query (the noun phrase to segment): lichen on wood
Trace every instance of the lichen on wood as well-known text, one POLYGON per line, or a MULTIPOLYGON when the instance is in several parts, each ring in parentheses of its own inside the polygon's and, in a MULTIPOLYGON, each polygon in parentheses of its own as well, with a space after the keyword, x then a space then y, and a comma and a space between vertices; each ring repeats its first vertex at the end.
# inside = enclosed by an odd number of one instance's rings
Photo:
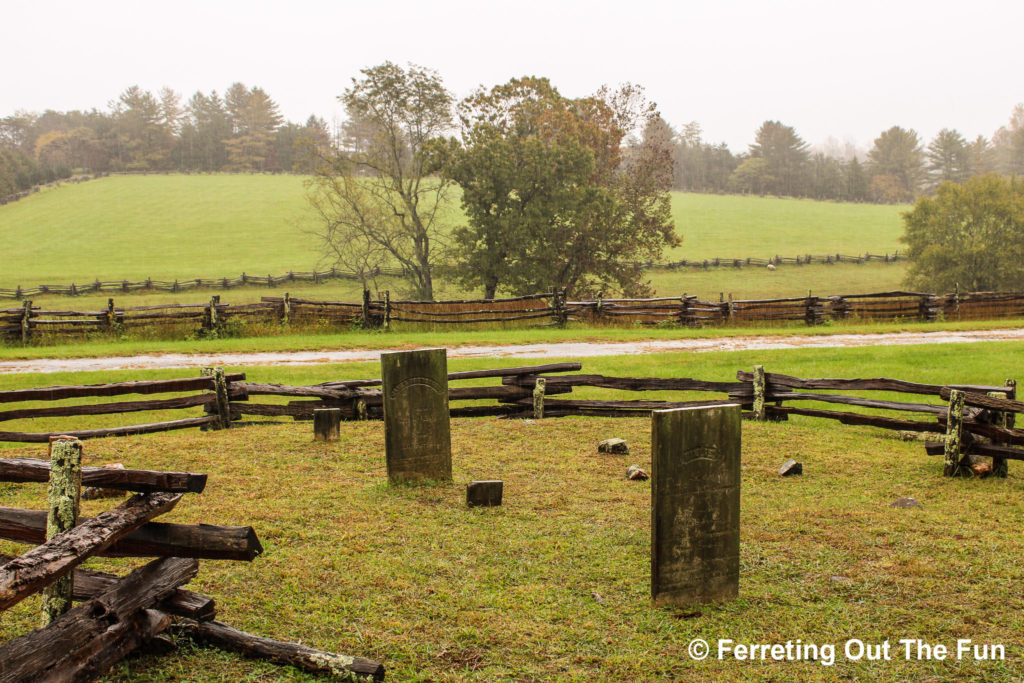
MULTIPOLYGON (((50 474, 48 492, 48 510, 46 536, 47 540, 76 526, 79 511, 82 473, 82 444, 78 439, 57 437, 50 441, 50 474)), ((43 590, 42 625, 46 626, 72 607, 73 576, 68 573, 43 590)))

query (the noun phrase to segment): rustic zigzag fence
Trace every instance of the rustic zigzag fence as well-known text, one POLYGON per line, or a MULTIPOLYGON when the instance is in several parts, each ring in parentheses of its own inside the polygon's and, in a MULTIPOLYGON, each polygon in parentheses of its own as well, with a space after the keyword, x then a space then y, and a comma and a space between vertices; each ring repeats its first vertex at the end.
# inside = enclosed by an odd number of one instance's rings
MULTIPOLYGON (((603 416, 608 417, 645 417, 651 410, 739 402, 749 420, 786 420, 792 415, 829 419, 848 425, 863 425, 908 432, 946 434, 944 443, 927 445, 927 453, 945 454, 947 474, 988 473, 975 467, 978 455, 994 458, 988 472, 1005 476, 1007 459, 1024 459, 1024 430, 1014 428, 1013 414, 1024 413, 1024 403, 1016 401, 1016 383, 1009 379, 1003 386, 926 384, 894 379, 805 379, 762 371, 738 372, 736 381, 711 381, 689 378, 633 378, 578 374, 582 364, 571 362, 513 368, 449 373, 450 383, 500 377, 500 385, 450 387, 449 396, 452 417, 502 416, 515 417, 603 416), (578 399, 568 396, 578 387, 647 392, 712 393, 718 397, 683 400, 610 400, 578 399), (861 391, 909 394, 924 398, 914 402, 856 395, 861 391), (809 407, 808 402, 856 407, 858 412, 809 407)), ((183 394, 169 399, 44 407, 25 407, 0 412, 0 421, 175 410, 202 406, 204 415, 182 419, 85 430, 42 432, 0 431, 0 441, 43 442, 62 433, 82 439, 192 428, 216 429, 267 422, 269 417, 311 421, 317 408, 338 408, 344 420, 379 419, 384 415, 381 379, 337 381, 302 387, 247 382, 243 374, 227 374, 219 369, 207 369, 201 377, 81 386, 62 386, 0 392, 0 404, 172 392, 183 394), (252 401, 253 397, 268 397, 270 402, 252 401)))
POLYGON ((393 323, 414 326, 489 324, 565 325, 568 321, 596 324, 707 326, 736 326, 794 322, 815 325, 829 321, 964 320, 1024 317, 1024 292, 981 292, 940 295, 915 292, 896 291, 879 293, 764 299, 705 301, 692 295, 638 299, 569 300, 560 292, 494 300, 394 301, 386 292, 383 300, 372 300, 366 291, 361 302, 323 301, 284 297, 263 297, 262 302, 246 304, 223 304, 217 294, 207 303, 117 307, 111 298, 103 311, 45 309, 26 299, 20 308, 0 309, 0 339, 10 342, 57 341, 64 338, 141 333, 172 337, 250 334, 291 325, 297 329, 389 329, 393 323))
MULTIPOLYGON (((19 300, 34 296, 49 295, 75 296, 102 293, 128 293, 141 291, 176 292, 199 289, 229 289, 246 286, 262 286, 274 288, 290 282, 307 282, 315 284, 337 279, 354 280, 362 279, 359 273, 333 268, 321 271, 291 271, 278 275, 256 275, 243 272, 239 276, 191 279, 130 281, 126 279, 101 281, 97 279, 90 283, 73 283, 62 285, 39 285, 28 287, 0 288, 0 297, 19 300)), ((768 259, 758 258, 719 258, 658 263, 652 262, 634 263, 644 268, 657 270, 702 269, 725 267, 733 268, 796 265, 881 262, 890 263, 907 260, 898 251, 892 254, 835 255, 799 255, 795 257, 774 256, 768 259)), ((404 277, 408 273, 402 268, 378 268, 373 272, 373 276, 404 277)))

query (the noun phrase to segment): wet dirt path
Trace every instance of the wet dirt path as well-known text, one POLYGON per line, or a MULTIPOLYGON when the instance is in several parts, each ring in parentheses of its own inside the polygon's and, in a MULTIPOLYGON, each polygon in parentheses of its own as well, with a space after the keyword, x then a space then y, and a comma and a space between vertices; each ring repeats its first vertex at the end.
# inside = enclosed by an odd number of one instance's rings
MULTIPOLYGON (((579 358, 613 355, 626 355, 676 351, 703 352, 803 348, 827 348, 884 345, 934 344, 1024 340, 1024 329, 858 334, 767 336, 748 336, 721 338, 659 340, 631 342, 571 342, 525 345, 493 346, 457 346, 448 348, 448 358, 579 358)), ((77 359, 45 359, 0 361, 0 373, 40 373, 121 370, 143 368, 182 368, 212 366, 310 365, 314 364, 377 361, 385 349, 373 350, 269 352, 195 354, 163 354, 77 359)))

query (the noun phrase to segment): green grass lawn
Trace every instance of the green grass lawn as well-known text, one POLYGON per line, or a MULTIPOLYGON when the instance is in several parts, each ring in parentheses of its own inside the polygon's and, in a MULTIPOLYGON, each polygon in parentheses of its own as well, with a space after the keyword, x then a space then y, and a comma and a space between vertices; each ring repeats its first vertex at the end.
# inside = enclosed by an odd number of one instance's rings
MULTIPOLYGON (((339 443, 314 444, 309 423, 87 441, 87 464, 121 461, 125 466, 209 472, 207 491, 187 498, 165 519, 184 523, 253 524, 266 551, 251 564, 205 561, 190 588, 216 597, 220 619, 243 630, 385 662, 392 681, 762 681, 902 680, 1019 681, 1024 674, 1024 608, 1018 529, 1024 521, 1022 463, 1012 462, 1006 480, 954 480, 941 477, 941 462, 925 455, 921 444, 898 441, 885 432, 804 418, 780 424, 745 423, 743 431, 740 597, 692 610, 652 609, 649 603, 650 490, 648 484, 624 479, 628 464, 650 468, 649 419, 563 418, 543 421, 460 419, 452 421, 454 484, 431 487, 387 486, 380 422, 344 423, 339 443), (958 637, 1006 647, 1003 661, 847 661, 841 647, 850 637, 873 643, 914 638, 955 648, 958 637), (839 646, 835 665, 809 662, 692 661, 686 650, 693 638, 772 644, 790 640, 839 646), (463 505, 467 480, 503 478, 506 502, 500 509, 470 510, 463 505), (612 436, 626 438, 633 452, 627 456, 597 455, 597 441, 612 436), (789 457, 804 462, 804 476, 781 479, 774 472, 789 457), (899 496, 915 496, 923 507, 901 511, 888 505, 899 496)), ((805 376, 888 376, 925 382, 999 383, 1016 372, 1024 343, 635 356, 584 360, 585 373, 729 379, 740 369, 764 362, 769 371, 805 376)), ((132 659, 113 672, 112 681, 317 680, 308 676, 183 643, 174 655, 132 659)), ((293 383, 379 376, 377 364, 248 369, 251 380, 293 383)), ((0 377, 1 387, 188 375, 190 371, 134 372, 79 375, 0 377)), ((21 603, 0 621, 0 640, 36 626, 38 602, 21 603)), ((4 505, 42 508, 42 485, 0 485, 4 505)), ((123 573, 140 561, 91 560, 89 566, 123 573)), ((453 371, 505 365, 500 360, 452 360, 453 371)), ((40 457, 44 447, 27 445, 4 453, 40 457)), ((90 501, 84 511, 93 515, 113 502, 90 501)), ((24 546, 0 542, 0 552, 15 552, 24 546)))
MULTIPOLYGON (((314 269, 320 260, 316 239, 307 233, 316 226, 305 200, 303 177, 288 175, 211 175, 116 176, 44 191, 0 208, 0 232, 4 254, 0 277, 0 287, 90 283, 96 280, 165 280, 237 276, 243 272, 261 276, 314 269)), ((838 253, 853 254, 895 252, 902 229, 898 207, 775 198, 673 193, 673 214, 684 245, 665 255, 665 260, 786 256, 838 253)), ((743 284, 745 275, 725 269, 707 274, 687 273, 682 283, 673 274, 651 273, 659 290, 668 292, 685 283, 693 293, 754 290, 762 284, 743 284), (722 290, 721 279, 735 279, 738 283, 722 290)), ((774 273, 772 295, 785 296, 808 288, 794 268, 785 267, 774 273)), ((873 286, 860 271, 838 269, 829 272, 837 289, 862 291, 873 286)), ((351 282, 315 288, 327 297, 351 297, 357 289, 351 282)), ((891 281, 896 274, 894 270, 871 269, 875 277, 891 281)), ((259 290, 245 290, 247 299, 259 298, 259 290)), ((466 294, 448 287, 451 297, 466 294)), ((291 293, 306 295, 301 287, 291 293)))

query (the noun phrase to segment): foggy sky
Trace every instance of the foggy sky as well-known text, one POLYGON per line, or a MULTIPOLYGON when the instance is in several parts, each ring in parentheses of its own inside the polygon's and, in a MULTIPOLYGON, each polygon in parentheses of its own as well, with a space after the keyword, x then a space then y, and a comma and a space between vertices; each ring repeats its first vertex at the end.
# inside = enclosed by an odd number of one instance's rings
POLYGON ((22 110, 103 108, 133 83, 153 91, 167 85, 187 97, 197 90, 222 92, 234 81, 266 89, 288 120, 303 122, 311 113, 333 120, 343 113, 336 99, 362 68, 389 60, 435 68, 457 96, 522 75, 545 75, 567 96, 585 96, 604 84, 639 83, 675 128, 693 119, 701 123, 710 142, 725 141, 734 152, 745 151, 762 120, 781 120, 813 145, 831 137, 867 148, 880 132, 895 124, 916 129, 927 142, 942 127, 956 128, 969 139, 1005 125, 1015 104, 1024 102, 1024 2, 981 0, 971 2, 875 0, 649 2, 467 1, 414 2, 395 0, 386 3, 223 1, 150 3, 97 0, 92 3, 6 0, 0 19, 0 63, 5 64, 0 95, 0 117, 22 110))

